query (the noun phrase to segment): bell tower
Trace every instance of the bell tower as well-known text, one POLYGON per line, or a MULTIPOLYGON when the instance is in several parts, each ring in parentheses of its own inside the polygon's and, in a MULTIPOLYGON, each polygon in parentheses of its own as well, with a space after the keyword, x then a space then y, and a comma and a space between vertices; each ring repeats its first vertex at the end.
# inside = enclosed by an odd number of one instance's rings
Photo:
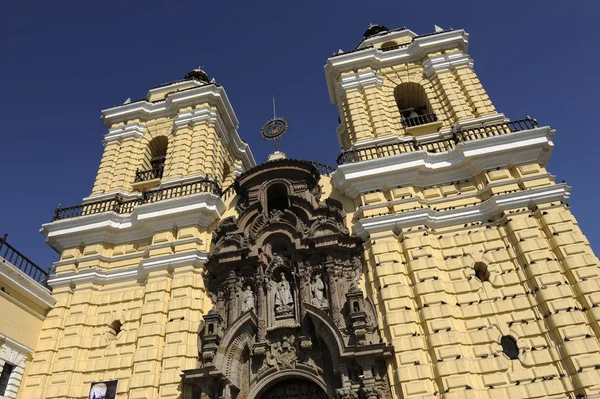
POLYGON ((555 131, 531 118, 509 119, 495 109, 475 73, 468 51, 469 34, 462 30, 441 30, 420 36, 405 28, 391 30, 379 25, 371 25, 356 49, 336 54, 327 60, 325 71, 331 102, 338 107, 340 122, 337 133, 341 150, 332 182, 341 193, 353 199, 356 208, 352 218, 352 232, 365 240, 365 282, 367 294, 374 302, 383 339, 396 349, 390 362, 392 389, 396 398, 447 397, 591 397, 599 394, 600 356, 598 317, 600 264, 568 206, 571 188, 545 170, 552 151, 555 131))
POLYGON ((238 174, 256 164, 246 143, 242 142, 237 134, 238 121, 223 88, 208 77, 202 69, 196 69, 186 74, 184 79, 156 86, 149 91, 145 99, 126 103, 120 106, 107 109, 102 112, 102 119, 108 130, 103 142, 104 151, 91 196, 87 200, 102 198, 118 193, 129 197, 145 189, 167 186, 206 177, 214 179, 222 186, 229 186, 238 174))
POLYGON ((232 198, 223 193, 241 173, 255 166, 253 155, 237 134, 238 121, 224 89, 199 68, 182 79, 154 87, 145 98, 102 111, 102 119, 108 131, 104 138, 104 151, 92 191, 79 205, 57 208, 51 222, 44 224, 41 230, 50 246, 61 255, 48 282, 57 302, 44 322, 38 346, 24 380, 24 398, 51 398, 86 397, 92 391, 116 393, 117 397, 142 398, 181 398, 181 370, 195 367, 198 355, 198 334, 202 316, 213 306, 205 294, 203 267, 209 253, 213 226, 227 213, 232 198))

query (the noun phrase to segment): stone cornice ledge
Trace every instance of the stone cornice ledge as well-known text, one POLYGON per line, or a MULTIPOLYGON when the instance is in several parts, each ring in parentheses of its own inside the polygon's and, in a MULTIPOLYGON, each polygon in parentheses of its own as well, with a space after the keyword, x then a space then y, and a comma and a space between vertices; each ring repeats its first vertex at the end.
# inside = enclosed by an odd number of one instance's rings
POLYGON ((0 257, 0 277, 8 281, 11 287, 25 297, 29 299, 37 305, 48 311, 53 307, 56 301, 52 296, 50 291, 15 266, 11 263, 0 257))
POLYGON ((32 354, 34 350, 34 349, 28 347, 14 340, 9 337, 2 334, 0 334, 0 344, 2 344, 19 353, 25 355, 32 354))
POLYGON ((116 243, 132 241, 150 236, 153 232, 170 228, 174 226, 184 226, 192 224, 199 224, 203 226, 208 226, 220 218, 226 209, 226 206, 220 197, 211 193, 199 193, 197 194, 136 206, 131 214, 122 215, 112 212, 107 212, 51 222, 43 225, 41 231, 46 236, 46 240, 49 245, 60 252, 65 248, 98 242, 116 243))
POLYGON ((150 272, 165 270, 174 270, 180 267, 193 265, 194 266, 201 266, 205 264, 208 258, 208 253, 196 250, 181 253, 171 254, 159 257, 143 259, 138 266, 131 267, 112 270, 101 269, 96 267, 55 275, 49 279, 48 284, 55 289, 61 287, 87 283, 101 284, 102 285, 123 282, 132 281, 149 277, 150 272))
POLYGON ((443 211, 435 211, 429 208, 413 210, 395 214, 362 219, 356 222, 353 227, 354 233, 364 239, 373 233, 393 230, 420 225, 425 225, 431 228, 437 228, 493 219, 506 210, 556 201, 568 201, 571 188, 564 183, 555 185, 513 193, 497 195, 479 204, 462 208, 443 211))
POLYGON ((336 172, 332 175, 334 185, 345 195, 355 198, 361 193, 412 184, 422 187, 432 186, 470 178, 484 171, 500 167, 505 167, 530 162, 537 162, 543 165, 547 163, 553 147, 552 140, 555 132, 547 126, 534 129, 460 143, 452 150, 441 153, 431 153, 424 151, 418 151, 347 164, 339 166, 336 172))

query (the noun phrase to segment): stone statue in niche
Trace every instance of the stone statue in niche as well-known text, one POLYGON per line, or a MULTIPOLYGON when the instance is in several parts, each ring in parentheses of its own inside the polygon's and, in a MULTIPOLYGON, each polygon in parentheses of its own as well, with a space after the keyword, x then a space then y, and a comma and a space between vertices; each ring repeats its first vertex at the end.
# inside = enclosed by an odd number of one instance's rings
POLYGON ((254 295, 250 286, 247 286, 245 290, 242 294, 242 304, 241 309, 242 313, 247 311, 250 310, 254 310, 255 306, 254 299, 254 295))
POLYGON ((293 314, 293 307, 294 301, 291 292, 290 285, 286 278, 284 273, 282 271, 281 275, 281 279, 278 283, 275 293, 275 315, 281 317, 289 316, 293 314))
POLYGON ((325 286, 319 274, 318 273, 315 277, 313 282, 311 286, 312 298, 312 305, 319 308, 323 308, 328 307, 328 302, 325 296, 325 286))

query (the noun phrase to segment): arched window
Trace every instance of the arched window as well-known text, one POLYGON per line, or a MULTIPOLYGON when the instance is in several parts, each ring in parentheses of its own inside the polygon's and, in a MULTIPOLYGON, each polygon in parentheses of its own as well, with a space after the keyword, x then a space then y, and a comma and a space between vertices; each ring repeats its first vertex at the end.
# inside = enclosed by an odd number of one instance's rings
POLYGON ((287 190, 286 186, 282 183, 277 183, 270 186, 267 190, 267 208, 268 214, 274 210, 286 210, 289 206, 289 202, 287 190))
POLYGON ((145 156, 142 161, 142 167, 137 169, 135 181, 136 182, 144 181, 158 178, 158 179, 162 178, 165 164, 168 144, 168 139, 164 136, 160 136, 151 140, 148 144, 145 156))
POLYGON ((400 112, 403 125, 407 128, 435 122, 438 120, 429 103, 425 90, 419 83, 409 82, 397 86, 394 93, 397 105, 400 112))
POLYGON ((511 336, 503 336, 501 339, 501 343, 503 350, 504 353, 511 359, 517 359, 519 354, 519 348, 518 348, 516 340, 511 336))

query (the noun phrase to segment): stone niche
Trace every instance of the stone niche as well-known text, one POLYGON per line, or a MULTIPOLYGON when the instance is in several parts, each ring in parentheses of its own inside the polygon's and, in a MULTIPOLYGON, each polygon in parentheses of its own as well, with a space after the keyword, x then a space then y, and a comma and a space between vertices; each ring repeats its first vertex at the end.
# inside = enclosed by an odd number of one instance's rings
POLYGON ((199 336, 199 356, 197 368, 183 372, 184 398, 253 398, 295 397, 300 398, 391 398, 389 382, 386 373, 386 359, 392 357, 394 348, 382 342, 377 326, 374 307, 357 286, 362 270, 362 251, 360 239, 351 236, 345 224, 345 213, 340 203, 332 199, 322 199, 318 171, 310 162, 283 159, 265 163, 250 170, 238 178, 234 185, 238 198, 236 207, 239 217, 224 219, 213 233, 213 251, 207 263, 207 288, 215 306, 205 316, 199 336))

